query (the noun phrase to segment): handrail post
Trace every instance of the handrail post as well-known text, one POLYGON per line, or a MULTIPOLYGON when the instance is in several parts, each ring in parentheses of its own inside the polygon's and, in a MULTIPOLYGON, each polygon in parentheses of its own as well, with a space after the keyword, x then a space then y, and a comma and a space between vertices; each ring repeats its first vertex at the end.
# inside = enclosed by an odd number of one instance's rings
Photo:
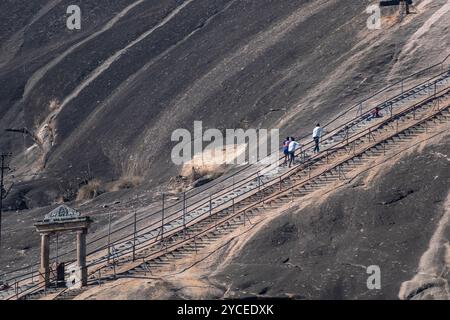
POLYGON ((164 224, 165 206, 165 195, 166 194, 162 193, 162 211, 161 228, 161 246, 163 246, 164 230, 164 224))
POLYGON ((135 253, 136 241, 137 225, 137 211, 135 208, 134 213, 134 228, 133 245, 133 254, 132 252, 133 263, 135 260, 135 253))
POLYGON ((194 234, 194 248, 197 255, 197 248, 196 241, 196 237, 194 234))
POLYGON ((258 188, 259 192, 261 189, 261 187, 260 174, 258 170, 257 174, 258 188))
POLYGON ((111 215, 112 215, 110 211, 109 215, 108 232, 108 252, 107 263, 110 264, 111 248, 111 215))
POLYGON ((212 215, 212 196, 210 193, 209 202, 209 216, 211 219, 212 215))
POLYGON ((263 192, 261 192, 261 184, 262 184, 261 180, 261 176, 259 175, 259 171, 258 173, 258 192, 261 193, 261 199, 265 199, 264 198, 263 192))
POLYGON ((185 239, 186 233, 186 192, 184 192, 183 195, 183 236, 185 239))
POLYGON ((217 232, 218 227, 219 213, 219 211, 216 215, 215 224, 215 228, 217 232))

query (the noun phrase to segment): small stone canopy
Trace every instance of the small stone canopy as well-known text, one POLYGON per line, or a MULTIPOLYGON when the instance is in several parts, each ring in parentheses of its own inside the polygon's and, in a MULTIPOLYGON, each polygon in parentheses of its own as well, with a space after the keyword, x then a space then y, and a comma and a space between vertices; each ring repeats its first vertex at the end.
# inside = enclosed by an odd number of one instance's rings
POLYGON ((92 221, 89 217, 85 216, 81 216, 79 212, 65 205, 61 205, 47 214, 45 216, 42 222, 35 223, 38 232, 52 232, 50 233, 58 232, 73 231, 87 229, 92 221))
POLYGON ((75 210, 65 205, 61 205, 47 214, 45 216, 43 222, 53 222, 69 220, 73 220, 78 218, 82 215, 81 214, 75 210))

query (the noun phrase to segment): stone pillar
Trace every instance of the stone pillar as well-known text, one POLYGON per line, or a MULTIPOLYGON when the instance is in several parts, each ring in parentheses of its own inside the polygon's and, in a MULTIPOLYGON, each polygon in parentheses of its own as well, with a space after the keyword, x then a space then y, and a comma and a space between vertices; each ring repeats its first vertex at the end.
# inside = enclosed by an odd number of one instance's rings
POLYGON ((87 279, 86 254, 86 235, 87 231, 88 230, 85 229, 77 231, 77 262, 80 273, 81 286, 86 286, 87 284, 87 279))
POLYGON ((46 289, 50 284, 50 270, 49 265, 50 249, 49 238, 51 236, 47 233, 42 233, 41 236, 41 241, 40 262, 40 267, 39 271, 40 275, 40 283, 44 285, 45 285, 46 289))

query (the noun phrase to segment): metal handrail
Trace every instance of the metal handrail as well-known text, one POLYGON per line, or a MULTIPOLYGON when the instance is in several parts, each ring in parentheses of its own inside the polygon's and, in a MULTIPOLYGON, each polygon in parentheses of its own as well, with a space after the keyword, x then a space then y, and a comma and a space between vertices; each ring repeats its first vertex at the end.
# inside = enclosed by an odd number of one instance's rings
MULTIPOLYGON (((253 174, 248 177, 243 179, 242 185, 246 182, 250 181, 255 178, 254 175, 256 174, 253 174)), ((31 273, 19 275, 11 278, 6 281, 8 281, 16 279, 17 277, 21 277, 32 274, 34 272, 31 272, 31 273)), ((133 225, 132 223, 129 224, 121 227, 115 230, 115 232, 122 230, 133 225)), ((88 245, 105 238, 106 236, 107 235, 104 236, 96 239, 88 243, 88 245)), ((198 204, 197 208, 204 204, 208 199, 210 197, 204 197, 205 201, 199 205, 198 204)), ((130 237, 132 235, 128 235, 116 241, 120 241, 121 239, 125 239, 130 237)), ((150 215, 151 216, 161 213, 161 210, 150 215)), ((381 104, 386 104, 389 100, 393 100, 395 98, 392 98, 381 104)), ((75 250, 70 251, 62 255, 63 256, 67 254, 71 253, 75 250)), ((101 250, 94 250, 94 251, 89 254, 92 254, 97 252, 101 250)), ((141 229, 141 230, 151 227, 149 226, 148 226, 141 229)), ((422 84, 427 82, 431 80, 431 79, 428 80, 423 82, 422 84)), ((421 85, 421 84, 417 85, 412 88, 415 88, 421 85)), ((14 270, 16 271, 9 272, 12 273, 16 272, 19 270, 14 270)), ((176 212, 172 214, 175 215, 179 212, 176 212)), ((144 219, 142 218, 137 221, 141 221, 144 219)), ((31 267, 25 267, 27 268, 23 268, 23 269, 27 269, 31 267)), ((101 249, 105 249, 104 245, 101 249)), ((174 204, 174 205, 170 207, 173 207, 177 204, 174 204)), ((413 89, 409 89, 410 92, 413 89)), ((431 68, 426 68, 428 69, 432 68, 430 67, 431 68)), ((236 186, 239 187, 240 185, 236 186)), ((332 130, 335 131, 337 130, 332 130)))
MULTIPOLYGON (((255 179, 258 174, 259 173, 253 173, 253 174, 243 179, 238 181, 238 185, 236 185, 236 181, 234 187, 238 188, 248 182, 255 179)), ((207 196, 202 199, 198 201, 194 207, 188 211, 190 212, 197 209, 206 204, 210 201, 210 196, 207 196)), ((226 190, 234 186, 231 185, 222 190, 218 193, 215 194, 215 198, 214 199, 218 198, 218 196, 223 194, 226 190)), ((124 226, 120 228, 115 230, 116 231, 122 230, 133 225, 133 223, 124 226)), ((149 217, 150 217, 157 214, 161 214, 161 210, 156 212, 148 216, 149 217)), ((173 216, 180 213, 181 209, 171 214, 173 216)), ((395 99, 397 96, 395 97, 390 99, 383 103, 381 104, 385 104, 391 100, 395 99)), ((344 125, 342 126, 337 128, 332 131, 334 132, 338 130, 345 126, 344 125)), ((104 235, 104 237, 94 240, 97 241, 105 237, 104 235)), ((420 84, 420 85, 429 81, 431 80, 428 80, 424 82, 420 84)), ((142 228, 144 229, 149 227, 151 226, 149 226, 142 228)), ((142 221, 142 218, 138 220, 138 221, 142 221)), ((182 202, 180 202, 176 204, 180 204, 182 202)), ((357 116, 355 119, 358 118, 357 116)), ((278 159, 281 160, 282 158, 278 159)), ((223 182, 222 180, 221 183, 223 182)), ((172 206, 173 207, 176 205, 172 206)), ((168 217, 171 215, 167 216, 168 217)))
MULTIPOLYGON (((337 148, 332 148, 336 150, 344 148, 352 143, 356 140, 361 138, 363 132, 373 132, 374 128, 379 128, 384 126, 388 123, 393 121, 397 119, 399 115, 407 115, 410 111, 415 109, 421 105, 427 104, 437 98, 439 99, 446 90, 448 95, 449 91, 449 87, 445 88, 438 93, 436 92, 433 97, 428 97, 422 101, 411 106, 406 109, 401 111, 394 116, 391 117, 366 129, 362 132, 355 133, 352 137, 352 142, 347 142, 344 146, 337 148)), ((194 239, 205 233, 209 231, 218 226, 216 222, 215 226, 212 226, 203 231, 180 242, 178 242, 168 247, 166 247, 162 250, 151 253, 142 259, 148 258, 149 256, 156 255, 162 252, 167 252, 167 249, 172 247, 179 246, 190 240, 194 239)), ((305 184, 312 179, 323 174, 323 172, 312 178, 307 179, 306 181, 302 181, 290 187, 283 191, 277 192, 269 196, 269 199, 279 196, 279 194, 292 190, 298 185, 305 184)), ((237 214, 241 214, 250 208, 260 203, 261 202, 257 202, 226 218, 225 220, 220 222, 220 224, 234 218, 237 214)), ((418 122, 412 126, 415 126, 426 121, 442 110, 437 110, 439 111, 418 122)), ((375 145, 379 144, 381 141, 385 141, 393 136, 398 135, 399 132, 395 132, 388 137, 386 137, 374 144, 375 145)), ((328 168, 327 171, 332 170, 348 160, 349 159, 345 159, 331 168, 328 168)), ((363 153, 374 146, 370 146, 365 148, 357 154, 363 153)), ((101 261, 90 265, 91 266, 97 265, 103 262, 101 261)), ((252 194, 256 194, 262 190, 260 189, 252 194)), ((173 234, 182 230, 174 230, 173 234)), ((217 214, 222 210, 220 210, 213 214, 217 214)), ((95 270, 91 275, 99 271, 95 270)), ((402 130, 402 132, 408 129, 409 127, 402 130)), ((267 201, 267 199, 263 199, 262 202, 267 201)), ((312 165, 316 161, 311 161, 312 165)), ((106 265, 101 268, 109 267, 106 265)), ((354 155, 349 158, 356 157, 354 155)), ((148 247, 148 243, 144 245, 148 247)), ((243 198, 248 200, 248 197, 243 198)), ((193 226, 197 223, 192 223, 193 226)), ((248 192, 254 191, 253 189, 248 192)), ((272 180, 278 180, 277 178, 272 180)), ((264 191, 266 187, 264 187, 263 190, 264 191)), ((185 227, 181 228, 184 229, 185 227)))
MULTIPOLYGON (((444 63, 449 59, 450 54, 440 62, 434 65, 421 70, 388 86, 365 99, 357 103, 327 123, 325 127, 329 126, 332 123, 339 119, 344 115, 347 114, 363 103, 403 82, 418 75, 419 74, 439 66, 443 67, 444 63)), ((251 165, 248 165, 235 172, 223 180, 214 183, 207 188, 191 195, 186 198, 187 201, 195 196, 204 192, 216 186, 229 180, 248 168, 251 165)), ((162 210, 150 213, 144 213, 142 217, 136 221, 139 222, 162 213, 162 210)), ((241 184, 238 187, 254 179, 258 173, 254 173, 249 176, 236 182, 241 184)), ((208 202, 210 197, 208 195, 196 202, 197 206, 194 210, 200 207, 208 202)), ((33 265, 14 270, 0 275, 2 277, 19 271, 28 269, 34 266, 38 266, 38 264, 33 265)), ((111 234, 116 233, 134 225, 134 221, 130 223, 113 230, 111 234)), ((87 245, 91 245, 96 242, 104 239, 109 235, 105 234, 88 242, 87 245)), ((446 73, 444 72, 436 76, 434 76, 420 84, 412 87, 404 92, 410 91, 415 88, 433 79, 446 73)), ((233 186, 228 186, 215 195, 215 200, 220 195, 233 186)), ((166 208, 168 210, 182 204, 182 200, 166 208)), ((401 94, 393 98, 392 97, 379 105, 383 105, 403 94, 401 94)), ((74 252, 76 250, 69 250, 69 251, 59 256, 62 257, 74 252)), ((9 281, 22 276, 21 275, 5 280, 9 281)), ((338 128, 345 127, 342 125, 337 128, 332 130, 331 132, 336 132, 338 128)), ((179 210, 173 213, 173 216, 181 211, 179 210)), ((301 140, 309 136, 307 135, 301 138, 301 140)), ((346 123, 349 123, 357 117, 346 123)), ((121 239, 115 240, 120 241, 121 239)), ((129 237, 130 235, 124 237, 129 237)))
MULTIPOLYGON (((197 220, 202 220, 203 216, 209 215, 205 212, 203 215, 199 215, 194 219, 189 221, 189 224, 185 226, 181 226, 174 228, 167 232, 166 238, 174 234, 183 229, 187 226, 196 224, 197 220)), ((294 168, 277 178, 265 183, 265 187, 273 185, 273 183, 277 183, 279 179, 281 180, 292 175, 294 170, 298 170, 298 168, 294 168)), ((428 98, 396 114, 396 117, 401 114, 404 114, 420 105, 426 104, 427 102, 431 101, 436 98, 428 98)), ((139 244, 134 249, 148 246, 152 243, 157 243, 158 239, 158 235, 150 238, 146 241, 139 244), (152 242, 150 241, 155 240, 152 242)), ((373 126, 361 132, 356 133, 352 138, 350 142, 348 139, 346 145, 350 144, 355 140, 360 138, 360 136, 365 134, 366 131, 372 130, 375 126, 373 126)), ((260 190, 252 189, 238 196, 241 198, 246 199, 245 195, 251 193, 252 195, 258 192, 260 190)), ((316 163, 318 159, 324 158, 324 155, 319 155, 314 158, 311 158, 309 162, 312 164, 316 163)), ((121 251, 119 256, 125 256, 127 253, 132 251, 133 249, 131 246, 130 248, 122 250, 121 251)), ((217 212, 217 208, 224 206, 229 202, 235 199, 231 199, 224 202, 218 206, 214 208, 217 212)), ((379 124, 375 125, 380 126, 392 121, 394 121, 392 117, 379 124)), ((332 148, 334 152, 343 148, 342 146, 337 148, 332 148)), ((445 92, 449 88, 447 88, 438 93, 439 94, 445 92)), ((156 228, 151 231, 157 230, 156 228)), ((132 239, 128 239, 127 242, 132 239)), ((159 223, 158 226, 159 229, 159 223)))
MULTIPOLYGON (((208 233, 217 228, 217 226, 230 221, 257 206, 268 201, 268 200, 276 198, 287 192, 292 192, 293 189, 299 186, 304 185, 320 176, 324 174, 322 172, 314 176, 298 183, 285 189, 270 195, 267 198, 263 193, 264 198, 230 215, 218 222, 210 226, 204 230, 181 241, 168 246, 158 251, 150 253, 150 254, 142 258, 143 261, 151 256, 155 258, 166 253, 170 250, 172 251, 198 238, 208 233)), ((437 112, 425 118, 402 130, 402 131, 393 133, 387 137, 385 137, 379 141, 375 141, 369 146, 367 146, 361 150, 356 154, 352 155, 349 159, 345 159, 336 164, 332 167, 327 169, 326 171, 331 171, 346 162, 350 159, 362 154, 380 143, 389 139, 407 130, 412 126, 416 126, 427 121, 432 118, 438 113, 442 112, 442 110, 438 110, 437 112)), ((371 129, 384 126, 389 121, 385 121, 372 127, 371 129)), ((390 121, 393 121, 391 117, 390 121)))
MULTIPOLYGON (((308 179, 297 183, 285 189, 270 195, 267 199, 263 199, 244 208, 228 216, 219 223, 211 225, 211 226, 194 235, 192 235, 188 238, 155 252, 153 252, 140 259, 146 259, 151 256, 158 256, 162 253, 167 253, 168 249, 179 247, 184 244, 209 232, 217 227, 217 226, 229 221, 240 215, 246 211, 260 204, 265 202, 269 199, 272 199, 278 197, 282 194, 288 192, 292 192, 293 189, 299 186, 304 185, 325 173, 321 172, 312 177, 308 178, 308 179)), ((439 110, 434 113, 406 128, 401 131, 393 133, 379 141, 374 141, 371 145, 364 148, 357 153, 343 160, 329 168, 325 171, 331 171, 346 162, 350 159, 362 154, 377 145, 405 131, 414 126, 416 126, 427 121, 432 118, 443 110, 439 110)), ((376 128, 380 128, 384 126, 395 119, 392 117, 371 127, 366 130, 368 133, 372 132, 376 128)), ((404 113, 417 107, 417 104, 415 106, 402 111, 398 114, 404 113)), ((343 145, 342 147, 336 148, 336 150, 346 148, 343 145)), ((447 88, 441 92, 445 91, 449 92, 449 88, 447 88)), ((448 110, 450 106, 446 106, 448 110)))
MULTIPOLYGON (((95 253, 105 248, 106 247, 101 247, 103 248, 99 248, 99 250, 96 250, 92 253, 91 254, 95 253)), ((126 235, 123 239, 131 237, 130 236, 129 234, 127 237, 126 235)), ((152 226, 149 226, 142 229, 147 229, 152 226)), ((149 241, 145 241, 147 242, 144 242, 147 246, 148 242, 149 241)), ((253 177, 251 176, 246 179, 250 179, 253 177)), ((169 223, 173 221, 172 219, 171 221, 167 222, 169 223)), ((19 276, 21 277, 25 276, 23 275, 19 276)), ((192 220, 191 222, 195 220, 197 219, 192 220)), ((126 240, 124 241, 128 241, 130 240, 126 240)), ((176 214, 175 212, 174 215, 176 214)), ((31 274, 33 273, 28 273, 31 274)), ((245 192, 244 194, 246 194, 245 192)), ((222 204, 223 206, 223 203, 222 204)), ((130 250, 131 252, 131 249, 130 250)))

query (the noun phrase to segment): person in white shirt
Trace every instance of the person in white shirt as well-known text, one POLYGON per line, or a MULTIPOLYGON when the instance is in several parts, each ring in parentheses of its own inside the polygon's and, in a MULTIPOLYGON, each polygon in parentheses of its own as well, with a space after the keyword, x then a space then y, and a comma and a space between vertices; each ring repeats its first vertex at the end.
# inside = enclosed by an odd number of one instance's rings
POLYGON ((320 140, 324 130, 320 126, 320 124, 317 124, 313 131, 313 139, 315 143, 314 153, 315 152, 320 152, 320 140))
POLYGON ((299 147, 299 143, 297 141, 296 142, 294 137, 291 137, 291 141, 289 144, 288 149, 290 161, 289 162, 289 169, 294 162, 295 158, 295 152, 298 147, 299 147))

